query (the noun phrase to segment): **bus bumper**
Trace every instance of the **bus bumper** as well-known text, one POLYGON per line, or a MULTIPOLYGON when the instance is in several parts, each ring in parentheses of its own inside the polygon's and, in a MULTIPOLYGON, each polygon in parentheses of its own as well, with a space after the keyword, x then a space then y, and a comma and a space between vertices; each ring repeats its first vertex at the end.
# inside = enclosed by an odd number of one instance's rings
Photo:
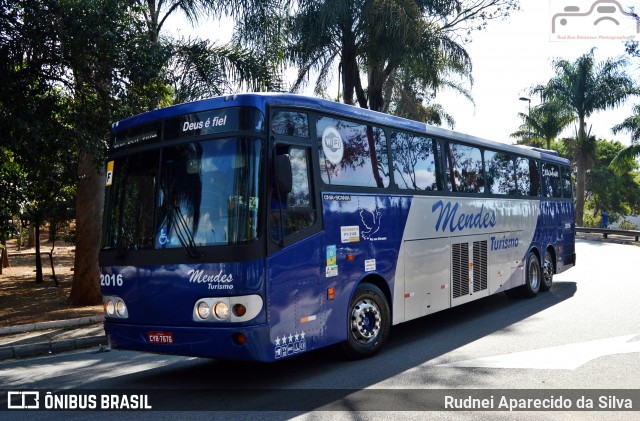
POLYGON ((119 322, 113 322, 106 320, 104 325, 111 349, 140 351, 164 354, 226 359, 233 360, 251 360, 268 362, 275 361, 274 348, 270 340, 270 327, 266 325, 227 327, 186 327, 126 324, 119 322), (245 335, 246 343, 240 344, 237 340, 237 334, 245 335))

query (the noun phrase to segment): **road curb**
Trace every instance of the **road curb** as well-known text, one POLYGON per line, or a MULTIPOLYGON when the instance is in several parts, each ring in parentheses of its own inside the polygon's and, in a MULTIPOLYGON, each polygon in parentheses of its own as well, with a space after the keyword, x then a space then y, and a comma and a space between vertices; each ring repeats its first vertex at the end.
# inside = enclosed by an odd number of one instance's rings
POLYGON ((108 345, 108 341, 106 335, 99 335, 97 336, 91 336, 55 341, 44 342, 29 344, 0 347, 0 361, 10 359, 31 357, 35 356, 52 354, 60 352, 64 352, 88 348, 108 345))
POLYGON ((5 327, 0 328, 0 336, 43 330, 59 328, 73 327, 93 324, 103 322, 104 320, 104 315, 98 315, 96 316, 91 316, 73 319, 60 320, 40 322, 33 324, 28 324, 5 327))

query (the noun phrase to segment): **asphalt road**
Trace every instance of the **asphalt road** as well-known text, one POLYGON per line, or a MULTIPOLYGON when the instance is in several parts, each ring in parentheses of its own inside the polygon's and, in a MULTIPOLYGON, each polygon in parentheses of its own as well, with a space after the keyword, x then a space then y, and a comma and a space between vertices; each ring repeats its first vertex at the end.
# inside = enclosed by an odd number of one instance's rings
MULTIPOLYGON (((147 394, 152 411, 118 412, 115 416, 121 419, 180 419, 189 410, 189 418, 286 419, 297 417, 325 419, 484 419, 640 419, 640 276, 636 267, 640 260, 640 247, 598 242, 578 241, 578 265, 555 278, 553 289, 532 299, 510 299, 501 294, 394 327, 387 347, 376 358, 360 361, 344 361, 335 348, 329 348, 272 364, 245 363, 92 349, 51 356, 0 363, 0 390, 66 391, 72 394, 114 393, 147 394), (540 399, 541 404, 574 411, 516 412, 497 411, 503 400, 508 405, 537 405, 519 399, 540 399), (434 411, 445 406, 463 406, 476 405, 473 410, 464 412, 434 411), (590 399, 594 409, 584 412, 578 410, 578 405, 588 405, 590 399), (623 407, 633 405, 632 411, 601 412, 623 407)), ((36 413, 29 410, 6 412, 6 395, 1 397, 0 418, 25 419, 48 418, 87 419, 85 411, 36 413)), ((93 411, 90 418, 113 418, 113 413, 93 411)))

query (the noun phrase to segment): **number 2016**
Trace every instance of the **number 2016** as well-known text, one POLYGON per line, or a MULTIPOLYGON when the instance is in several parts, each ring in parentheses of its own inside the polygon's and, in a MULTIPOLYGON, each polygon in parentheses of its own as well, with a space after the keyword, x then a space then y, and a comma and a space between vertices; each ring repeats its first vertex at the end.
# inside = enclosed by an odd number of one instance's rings
POLYGON ((121 274, 116 275, 114 274, 111 275, 107 274, 101 274, 100 279, 100 285, 103 286, 122 286, 123 284, 123 278, 121 274))

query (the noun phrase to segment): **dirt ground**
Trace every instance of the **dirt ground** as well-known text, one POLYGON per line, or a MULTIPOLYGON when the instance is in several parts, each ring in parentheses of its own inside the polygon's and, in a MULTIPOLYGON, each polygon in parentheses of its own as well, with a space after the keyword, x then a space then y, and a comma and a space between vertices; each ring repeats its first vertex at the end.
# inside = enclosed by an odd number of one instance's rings
MULTIPOLYGON (((48 255, 42 254, 43 282, 38 285, 35 281, 35 249, 29 248, 18 252, 15 240, 8 242, 7 246, 11 267, 3 268, 0 277, 0 327, 46 321, 76 318, 104 314, 102 305, 78 307, 70 305, 69 299, 73 275, 74 256, 75 248, 58 241, 53 251, 54 270, 60 286, 56 287, 52 277, 52 269, 48 255)), ((50 251, 52 247, 50 243, 43 243, 40 251, 50 251)))

